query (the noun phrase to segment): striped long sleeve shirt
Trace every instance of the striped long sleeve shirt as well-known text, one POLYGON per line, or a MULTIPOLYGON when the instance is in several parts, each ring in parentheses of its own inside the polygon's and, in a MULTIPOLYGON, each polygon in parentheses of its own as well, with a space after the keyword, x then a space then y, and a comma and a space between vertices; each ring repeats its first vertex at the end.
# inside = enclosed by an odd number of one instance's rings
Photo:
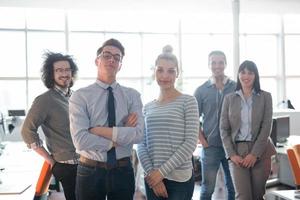
POLYGON ((138 145, 138 155, 142 166, 146 173, 147 173, 154 169, 158 169, 166 179, 182 182, 186 181, 191 177, 193 168, 192 163, 192 155, 194 150, 195 150, 198 138, 199 122, 198 106, 196 99, 192 96, 183 94, 171 102, 162 104, 156 101, 153 101, 145 105, 144 109, 145 125, 144 138, 143 143, 138 145))

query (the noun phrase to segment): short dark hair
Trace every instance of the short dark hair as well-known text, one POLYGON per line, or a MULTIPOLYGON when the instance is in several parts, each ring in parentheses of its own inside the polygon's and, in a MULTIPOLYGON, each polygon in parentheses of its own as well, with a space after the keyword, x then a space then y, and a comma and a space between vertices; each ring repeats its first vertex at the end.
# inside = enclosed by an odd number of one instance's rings
POLYGON ((215 51, 211 51, 208 56, 208 66, 210 63, 210 59, 213 55, 217 55, 225 57, 224 58, 225 63, 227 66, 227 61, 226 56, 224 52, 219 50, 213 50, 215 51))
POLYGON ((113 46, 117 48, 121 51, 122 55, 122 57, 125 56, 125 50, 122 44, 117 40, 113 38, 112 38, 108 40, 103 43, 101 47, 97 50, 97 56, 99 56, 102 52, 104 47, 107 46, 113 46))
POLYGON ((254 73, 255 74, 255 78, 253 86, 253 88, 256 93, 260 93, 261 91, 259 77, 258 69, 256 65, 253 61, 246 60, 239 66, 237 78, 237 82, 236 91, 242 89, 240 80, 239 79, 239 73, 244 70, 246 69, 254 73))
MULTIPOLYGON (((60 61, 68 61, 70 65, 72 73, 72 77, 76 77, 78 69, 78 68, 74 61, 73 60, 72 56, 68 55, 64 55, 60 53, 56 53, 49 51, 48 51, 43 54, 44 59, 43 65, 41 70, 42 76, 41 78, 44 84, 47 88, 53 88, 55 84, 54 77, 54 63, 60 61)), ((73 79, 72 79, 69 87, 72 87, 73 85, 73 79)))

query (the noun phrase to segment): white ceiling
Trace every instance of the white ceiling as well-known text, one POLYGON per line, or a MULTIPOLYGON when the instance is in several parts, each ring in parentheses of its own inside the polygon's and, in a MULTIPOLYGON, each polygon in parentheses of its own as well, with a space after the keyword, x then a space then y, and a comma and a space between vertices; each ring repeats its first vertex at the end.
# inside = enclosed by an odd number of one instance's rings
MULTIPOLYGON (((179 13, 196 13, 203 12, 201 13, 211 12, 215 13, 222 12, 231 12, 232 8, 232 2, 238 0, 0 0, 0 6, 9 7, 26 7, 41 8, 86 9, 97 10, 106 12, 110 12, 114 11, 119 12, 133 12, 137 11, 142 12, 160 12, 164 13, 168 12, 179 13)), ((300 14, 300 0, 240 0, 240 12, 243 13, 298 13, 300 14)))

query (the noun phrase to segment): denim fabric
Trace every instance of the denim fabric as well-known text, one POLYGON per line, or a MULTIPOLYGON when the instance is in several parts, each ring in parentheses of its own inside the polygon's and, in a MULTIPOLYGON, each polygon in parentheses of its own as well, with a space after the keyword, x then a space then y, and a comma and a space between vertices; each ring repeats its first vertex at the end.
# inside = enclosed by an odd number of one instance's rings
POLYGON ((201 158, 202 177, 202 181, 201 190, 200 200, 211 200, 212 195, 214 191, 215 187, 217 173, 221 164, 223 168, 225 180, 225 184, 227 188, 228 196, 228 200, 234 200, 235 198, 235 193, 232 179, 230 174, 228 161, 225 156, 225 153, 223 147, 219 147, 209 146, 211 147, 204 148, 202 149, 200 158, 201 158))
POLYGON ((149 200, 191 200, 193 195, 194 187, 194 175, 192 175, 192 176, 188 181, 184 182, 178 182, 165 179, 163 181, 166 187, 168 195, 168 199, 164 198, 158 197, 154 194, 153 190, 149 188, 148 184, 145 181, 145 186, 147 198, 149 200))
POLYGON ((222 106, 223 100, 226 95, 234 91, 236 87, 236 83, 229 79, 224 86, 224 89, 221 91, 215 87, 215 85, 210 79, 196 89, 194 96, 196 97, 198 103, 199 115, 203 117, 202 126, 204 134, 209 146, 213 146, 222 147, 222 141, 220 135, 219 123, 222 106))
POLYGON ((108 170, 103 168, 89 167, 84 165, 80 163, 77 170, 76 195, 77 200, 105 200, 107 196, 107 200, 132 200, 133 198, 135 188, 134 177, 134 172, 130 162, 130 166, 120 167, 108 170))
POLYGON ((75 200, 75 185, 76 181, 77 165, 73 164, 68 164, 60 163, 56 162, 52 168, 52 173, 56 179, 60 181, 62 185, 64 193, 66 200, 75 200))

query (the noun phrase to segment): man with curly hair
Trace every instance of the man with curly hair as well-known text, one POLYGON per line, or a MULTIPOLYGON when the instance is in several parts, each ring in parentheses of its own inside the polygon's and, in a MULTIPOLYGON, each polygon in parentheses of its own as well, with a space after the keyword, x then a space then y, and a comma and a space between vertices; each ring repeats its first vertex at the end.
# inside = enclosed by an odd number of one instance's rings
POLYGON ((28 146, 44 158, 51 166, 54 177, 61 182, 66 200, 75 200, 75 188, 78 158, 70 133, 69 124, 69 116, 68 112, 69 106, 68 100, 72 93, 70 88, 73 86, 73 82, 78 70, 77 66, 71 56, 58 53, 48 52, 44 54, 45 58, 41 71, 42 73, 42 80, 48 91, 36 97, 27 115, 23 125, 21 133, 24 141, 28 146), (39 127, 41 127, 45 136, 45 140, 47 148, 44 147, 39 135, 38 130, 39 127))

